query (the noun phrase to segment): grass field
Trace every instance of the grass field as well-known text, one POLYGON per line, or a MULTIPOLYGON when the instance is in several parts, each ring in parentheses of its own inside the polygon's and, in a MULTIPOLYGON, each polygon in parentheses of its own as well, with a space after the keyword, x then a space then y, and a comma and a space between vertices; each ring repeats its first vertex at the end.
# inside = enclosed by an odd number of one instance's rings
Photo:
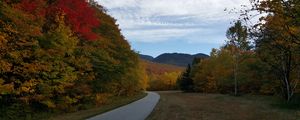
POLYGON ((142 93, 140 94, 135 96, 127 97, 116 97, 111 100, 112 102, 106 105, 104 105, 98 108, 94 108, 86 110, 84 110, 72 113, 61 114, 54 117, 49 118, 49 120, 83 120, 90 117, 103 113, 116 108, 120 107, 124 105, 126 105, 144 97, 148 94, 146 93, 142 93))
POLYGON ((278 105, 279 100, 274 97, 266 96, 257 96, 251 95, 236 97, 227 95, 213 94, 187 93, 175 92, 158 92, 161 96, 160 102, 159 102, 154 110, 147 120, 300 120, 300 113, 299 109, 284 109, 278 105))

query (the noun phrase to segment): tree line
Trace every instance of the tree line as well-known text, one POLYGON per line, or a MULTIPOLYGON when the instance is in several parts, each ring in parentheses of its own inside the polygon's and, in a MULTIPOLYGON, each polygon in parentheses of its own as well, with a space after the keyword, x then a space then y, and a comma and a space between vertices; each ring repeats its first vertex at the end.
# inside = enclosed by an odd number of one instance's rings
POLYGON ((38 114, 44 112, 68 112, 86 109, 90 106, 100 106, 106 103, 109 98, 113 96, 132 96, 146 89, 147 85, 147 79, 144 66, 139 60, 138 55, 131 49, 129 44, 121 34, 120 30, 116 24, 116 20, 107 14, 105 9, 94 1, 78 0, 1 0, 0 3, 0 119, 33 119, 38 114))
POLYGON ((144 62, 146 70, 147 75, 149 80, 148 79, 148 83, 147 90, 152 91, 157 91, 170 90, 174 90, 178 89, 176 82, 177 78, 184 69, 183 67, 179 67, 177 66, 164 64, 151 62, 152 61, 142 60, 144 62))
POLYGON ((233 26, 228 29, 226 35, 228 39, 226 44, 218 49, 212 49, 209 59, 195 59, 192 65, 179 77, 178 82, 181 89, 185 91, 192 91, 210 93, 229 93, 235 95, 246 94, 251 93, 272 95, 277 94, 282 96, 287 101, 291 101, 294 95, 298 93, 300 89, 298 87, 300 76, 299 54, 300 48, 299 40, 300 42, 300 0, 266 0, 262 1, 258 0, 250 0, 252 7, 249 9, 241 10, 241 19, 235 22, 233 26), (259 22, 254 24, 252 18, 255 16, 259 16, 259 22))

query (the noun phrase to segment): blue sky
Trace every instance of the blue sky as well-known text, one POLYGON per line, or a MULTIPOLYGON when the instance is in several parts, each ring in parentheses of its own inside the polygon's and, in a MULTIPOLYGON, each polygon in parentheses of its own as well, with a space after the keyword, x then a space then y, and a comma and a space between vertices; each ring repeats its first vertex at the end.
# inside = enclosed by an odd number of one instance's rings
POLYGON ((223 44, 226 39, 225 35, 226 29, 232 25, 230 23, 238 18, 238 14, 228 13, 225 9, 231 9, 235 8, 239 9, 243 5, 248 5, 250 0, 99 0, 97 1, 107 9, 108 9, 108 13, 116 19, 122 33, 130 43, 133 49, 143 54, 154 56, 164 53, 171 53, 175 52, 180 53, 191 53, 189 54, 202 53, 209 54, 212 48, 218 48, 223 44))

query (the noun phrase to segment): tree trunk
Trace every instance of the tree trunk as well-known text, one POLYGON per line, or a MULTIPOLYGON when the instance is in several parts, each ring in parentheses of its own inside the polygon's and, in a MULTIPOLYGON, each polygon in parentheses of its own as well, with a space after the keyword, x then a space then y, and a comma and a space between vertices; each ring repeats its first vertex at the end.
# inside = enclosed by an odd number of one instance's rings
POLYGON ((290 101, 293 95, 293 91, 291 87, 290 79, 291 67, 291 60, 292 62, 291 56, 291 52, 286 52, 284 58, 285 56, 285 60, 282 65, 283 75, 283 80, 282 78, 284 85, 283 83, 284 87, 283 92, 284 92, 284 96, 288 103, 290 101))
POLYGON ((234 76, 235 84, 235 95, 236 97, 238 93, 238 89, 237 76, 237 70, 235 68, 235 76, 234 74, 235 78, 234 76))
POLYGON ((283 84, 284 82, 283 86, 284 84, 283 89, 284 94, 283 92, 285 100, 288 102, 290 101, 293 95, 293 89, 292 91, 290 83, 287 77, 286 75, 283 80, 283 84))
POLYGON ((237 96, 238 94, 238 83, 237 78, 238 72, 237 74, 238 70, 238 58, 236 54, 235 56, 234 69, 234 74, 235 88, 234 95, 237 96))

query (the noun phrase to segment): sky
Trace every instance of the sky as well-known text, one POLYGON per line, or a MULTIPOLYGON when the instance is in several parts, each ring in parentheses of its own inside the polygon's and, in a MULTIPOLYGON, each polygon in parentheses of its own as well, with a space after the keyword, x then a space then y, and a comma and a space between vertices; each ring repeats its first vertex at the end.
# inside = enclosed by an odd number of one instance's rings
POLYGON ((212 48, 218 48, 225 43, 226 38, 225 34, 227 29, 231 26, 233 21, 237 19, 239 15, 236 13, 229 13, 229 10, 241 8, 241 5, 248 5, 250 0, 98 0, 99 4, 103 5, 108 11, 108 13, 116 19, 122 33, 129 42, 134 50, 142 54, 150 55, 155 57, 163 53, 187 53, 191 54, 202 53, 209 54, 212 48))

